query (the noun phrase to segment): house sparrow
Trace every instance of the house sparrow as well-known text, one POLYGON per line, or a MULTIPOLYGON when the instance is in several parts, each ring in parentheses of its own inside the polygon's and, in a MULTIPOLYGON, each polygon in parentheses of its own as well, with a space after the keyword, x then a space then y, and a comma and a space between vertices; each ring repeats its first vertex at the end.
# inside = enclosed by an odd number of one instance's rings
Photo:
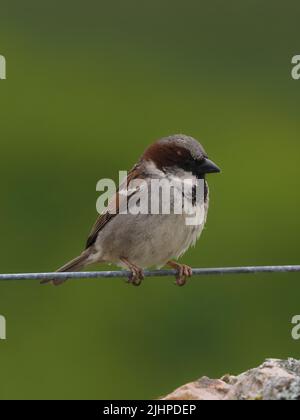
MULTIPOLYGON (((208 185, 205 179, 206 174, 220 172, 219 168, 210 160, 200 143, 193 138, 185 135, 174 135, 159 140, 147 148, 139 161, 128 174, 127 178, 118 191, 111 199, 107 209, 100 215, 94 226, 88 239, 85 251, 79 256, 59 269, 58 272, 71 272, 78 271, 91 264, 103 262, 113 263, 123 268, 128 269, 130 273, 128 282, 134 285, 140 285, 144 277, 142 269, 153 266, 161 267, 166 265, 173 268, 177 271, 176 284, 180 286, 184 285, 188 277, 192 277, 192 269, 188 266, 172 260, 173 258, 177 259, 187 251, 191 245, 195 245, 205 225, 209 204, 209 194, 208 185), (203 179, 204 189, 204 199, 200 202, 196 200, 194 196, 185 197, 190 207, 197 211, 202 210, 204 215, 200 223, 196 225, 186 225, 186 214, 152 214, 121 214, 120 208, 128 203, 129 198, 133 198, 139 189, 138 187, 129 190, 128 194, 124 194, 124 190, 135 180, 142 180, 148 185, 153 179, 174 181, 190 179, 194 187, 203 179), (117 212, 110 211, 114 204, 117 212)), ((55 285, 62 284, 66 280, 54 279, 50 281, 55 285)), ((172 200, 173 207, 176 200, 176 193, 172 200)))

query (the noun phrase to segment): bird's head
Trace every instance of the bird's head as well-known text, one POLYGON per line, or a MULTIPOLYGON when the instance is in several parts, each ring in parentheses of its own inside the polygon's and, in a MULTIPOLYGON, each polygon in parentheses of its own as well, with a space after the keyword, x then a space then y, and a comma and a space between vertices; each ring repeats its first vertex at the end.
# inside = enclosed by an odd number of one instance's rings
POLYGON ((170 171, 183 170, 186 172, 191 173, 199 178, 204 178, 206 174, 213 173, 217 173, 221 172, 220 168, 213 162, 209 159, 207 154, 201 144, 193 138, 185 135, 173 135, 173 136, 162 138, 147 148, 141 160, 153 162, 158 169, 165 171, 170 171))

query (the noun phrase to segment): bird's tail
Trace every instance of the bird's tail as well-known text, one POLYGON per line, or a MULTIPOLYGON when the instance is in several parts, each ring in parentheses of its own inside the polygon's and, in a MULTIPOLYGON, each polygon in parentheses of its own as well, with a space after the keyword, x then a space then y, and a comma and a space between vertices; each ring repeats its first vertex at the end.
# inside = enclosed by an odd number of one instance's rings
MULTIPOLYGON (((85 252, 79 256, 66 264, 56 271, 57 272, 73 272, 80 271, 88 262, 88 254, 85 252)), ((65 279, 57 279, 54 278, 50 280, 45 280, 41 281, 41 284, 44 284, 51 283, 56 286, 58 286, 62 284, 67 280, 65 279)))

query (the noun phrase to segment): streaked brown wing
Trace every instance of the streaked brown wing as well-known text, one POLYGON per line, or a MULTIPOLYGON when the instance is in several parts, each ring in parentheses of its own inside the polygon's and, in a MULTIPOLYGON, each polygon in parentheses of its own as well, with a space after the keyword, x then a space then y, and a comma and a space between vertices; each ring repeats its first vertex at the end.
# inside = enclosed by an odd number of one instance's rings
POLYGON ((116 214, 102 213, 98 218, 93 228, 87 241, 86 248, 87 249, 91 247, 95 242, 97 238, 99 233, 103 228, 115 215, 116 214))
POLYGON ((119 213, 119 209, 122 208, 127 207, 127 202, 123 202, 123 200, 127 200, 133 196, 134 192, 130 195, 126 196, 118 192, 127 186, 128 187, 130 183, 133 179, 140 179, 144 178, 144 176, 140 169, 139 165, 136 165, 128 174, 127 178, 122 184, 115 195, 109 201, 107 210, 99 216, 91 232, 87 241, 86 248, 87 249, 93 245, 97 239, 99 233, 109 222, 111 220, 119 213), (116 209, 116 211, 112 212, 108 209, 116 209))

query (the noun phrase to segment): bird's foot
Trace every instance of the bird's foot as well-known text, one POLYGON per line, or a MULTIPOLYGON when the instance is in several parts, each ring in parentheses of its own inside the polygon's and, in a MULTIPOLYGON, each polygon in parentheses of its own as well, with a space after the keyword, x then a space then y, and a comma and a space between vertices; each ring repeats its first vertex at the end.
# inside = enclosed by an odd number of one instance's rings
POLYGON ((130 272, 127 282, 135 286, 140 286, 144 278, 144 274, 143 269, 142 269, 131 263, 126 259, 125 258, 121 258, 121 260, 128 268, 130 272))
POLYGON ((144 278, 144 274, 142 269, 136 267, 130 270, 130 274, 128 278, 128 283, 129 283, 135 286, 140 286, 144 278))
POLYGON ((177 271, 176 278, 176 282, 175 284, 181 287, 185 285, 187 281, 187 279, 191 277, 193 273, 192 268, 189 266, 184 264, 180 264, 176 262, 172 261, 170 261, 169 260, 168 265, 173 268, 177 271))

